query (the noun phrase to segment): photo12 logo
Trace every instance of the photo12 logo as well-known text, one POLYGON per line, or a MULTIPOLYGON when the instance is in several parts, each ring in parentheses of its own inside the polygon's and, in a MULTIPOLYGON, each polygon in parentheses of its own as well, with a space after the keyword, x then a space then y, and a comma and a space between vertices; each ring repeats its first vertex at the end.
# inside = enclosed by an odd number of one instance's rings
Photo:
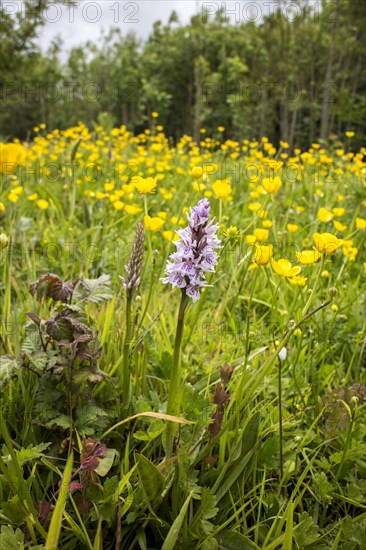
POLYGON ((81 19, 88 24, 95 24, 105 20, 115 24, 122 23, 139 24, 139 2, 129 2, 104 0, 99 2, 93 1, 82 2, 78 1, 70 3, 66 1, 64 2, 45 2, 44 4, 38 3, 31 4, 22 0, 4 0, 1 5, 2 11, 2 19, 5 21, 8 16, 12 17, 16 16, 22 22, 29 20, 31 18, 38 20, 43 23, 54 24, 61 21, 66 24, 73 24, 81 19))

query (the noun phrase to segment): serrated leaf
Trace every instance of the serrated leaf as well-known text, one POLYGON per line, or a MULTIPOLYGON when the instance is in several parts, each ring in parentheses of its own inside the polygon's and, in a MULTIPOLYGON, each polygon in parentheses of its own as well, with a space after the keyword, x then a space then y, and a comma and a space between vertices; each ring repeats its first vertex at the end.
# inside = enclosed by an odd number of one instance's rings
POLYGON ((20 549, 20 550, 24 548, 24 534, 18 527, 15 531, 11 526, 2 525, 0 533, 0 546, 1 550, 11 550, 20 549))
POLYGON ((18 367, 17 362, 15 358, 9 355, 0 356, 0 387, 3 387, 14 373, 18 367))
POLYGON ((304 548, 308 546, 317 541, 320 535, 318 532, 318 528, 317 524, 315 524, 310 516, 307 512, 304 512, 299 516, 297 528, 294 532, 294 538, 299 548, 304 548))
POLYGON ((150 504, 151 504, 160 496, 165 484, 164 477, 155 465, 150 462, 147 458, 140 454, 136 453, 137 465, 137 469, 142 486, 145 494, 150 504))
POLYGON ((42 457, 43 453, 52 443, 44 443, 35 446, 31 445, 24 449, 18 450, 20 451, 15 451, 18 461, 21 467, 28 462, 42 457))
POLYGON ((52 298, 53 300, 58 301, 66 302, 71 301, 74 289, 76 283, 71 281, 63 282, 60 277, 52 273, 48 273, 39 277, 35 282, 30 285, 30 293, 34 296, 36 292, 41 288, 45 288, 47 296, 52 298))
POLYGON ((75 290, 74 297, 76 299, 82 300, 94 303, 100 303, 106 300, 109 300, 113 298, 113 293, 110 288, 111 284, 111 276, 106 274, 105 274, 96 279, 88 279, 84 277, 80 279, 78 286, 75 290))

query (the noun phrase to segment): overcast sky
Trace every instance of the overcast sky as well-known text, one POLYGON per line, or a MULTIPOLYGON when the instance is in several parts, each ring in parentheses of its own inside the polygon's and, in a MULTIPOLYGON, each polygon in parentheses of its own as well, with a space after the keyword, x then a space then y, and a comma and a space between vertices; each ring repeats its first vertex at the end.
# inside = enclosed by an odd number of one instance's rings
MULTIPOLYGON (((137 36, 143 39, 147 38, 152 29, 153 23, 158 20, 167 23, 171 13, 175 9, 181 23, 187 23, 192 15, 200 13, 203 18, 209 14, 214 15, 222 6, 225 13, 232 23, 237 23, 247 21, 251 19, 259 22, 264 14, 272 13, 281 5, 289 18, 299 10, 298 0, 239 0, 229 1, 216 0, 210 1, 196 0, 77 0, 75 6, 70 8, 64 3, 50 2, 48 9, 42 14, 45 24, 41 31, 38 41, 42 49, 46 50, 57 35, 63 39, 63 57, 66 57, 68 51, 74 46, 79 45, 89 40, 98 41, 102 30, 107 31, 112 27, 119 27, 124 35, 131 30, 135 32, 137 36)), ((23 0, 1 0, 6 10, 10 13, 19 12, 24 4, 23 0)), ((320 0, 304 0, 313 5, 320 5, 320 0)))
MULTIPOLYGON (((42 49, 46 49, 57 35, 62 37, 65 49, 69 49, 74 46, 89 40, 97 41, 102 30, 107 31, 112 27, 119 27, 124 35, 130 31, 134 31, 136 35, 144 39, 148 37, 155 21, 160 20, 166 24, 172 11, 176 11, 182 24, 188 22, 191 16, 201 9, 200 3, 193 0, 179 0, 175 1, 165 0, 136 0, 132 1, 116 0, 78 0, 78 6, 70 9, 64 5, 52 5, 44 16, 47 22, 42 30, 39 40, 42 49)), ((211 9, 215 9, 214 2, 211 9)))

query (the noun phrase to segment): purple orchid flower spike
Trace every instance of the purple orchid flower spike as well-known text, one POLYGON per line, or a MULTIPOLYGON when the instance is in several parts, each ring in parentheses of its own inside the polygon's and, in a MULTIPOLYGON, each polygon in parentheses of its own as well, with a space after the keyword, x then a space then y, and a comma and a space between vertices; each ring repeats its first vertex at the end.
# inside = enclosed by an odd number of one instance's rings
POLYGON ((219 226, 214 224, 214 218, 209 222, 210 214, 210 202, 205 198, 198 202, 197 206, 192 207, 189 215, 187 214, 189 224, 186 228, 176 231, 180 238, 176 243, 177 251, 170 255, 170 261, 167 262, 166 273, 166 277, 160 280, 165 284, 170 283, 174 289, 176 287, 184 289, 186 296, 190 297, 194 303, 200 299, 200 288, 208 286, 205 277, 205 273, 214 272, 217 264, 217 256, 216 249, 220 248, 220 240, 215 236, 219 226))

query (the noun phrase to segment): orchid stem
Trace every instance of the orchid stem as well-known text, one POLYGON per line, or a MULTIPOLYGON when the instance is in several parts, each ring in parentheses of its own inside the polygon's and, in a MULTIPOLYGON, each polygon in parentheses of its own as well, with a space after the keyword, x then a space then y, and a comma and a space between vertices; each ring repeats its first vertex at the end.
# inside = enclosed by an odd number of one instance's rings
MULTIPOLYGON (((186 308, 188 304, 188 298, 184 290, 183 290, 180 304, 175 339, 173 361, 171 373, 167 406, 167 415, 179 416, 182 392, 180 386, 181 379, 180 366, 180 352, 184 329, 184 320, 186 308)), ((166 439, 166 459, 170 458, 172 454, 173 448, 175 428, 172 423, 167 424, 166 439)))

